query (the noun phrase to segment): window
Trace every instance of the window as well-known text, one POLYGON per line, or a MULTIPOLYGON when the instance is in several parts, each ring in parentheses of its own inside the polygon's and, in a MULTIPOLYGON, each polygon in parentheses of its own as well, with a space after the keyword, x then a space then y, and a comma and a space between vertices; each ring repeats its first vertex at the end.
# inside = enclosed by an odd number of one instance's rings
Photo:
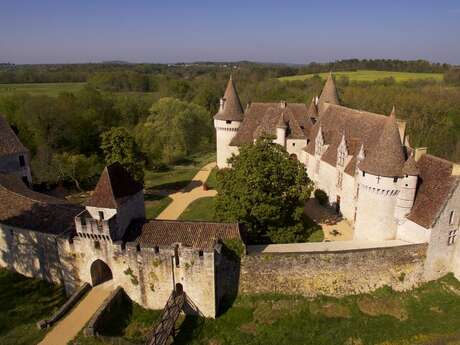
POLYGON ((99 216, 99 220, 104 220, 104 215, 103 211, 100 211, 98 212, 99 216))
MULTIPOLYGON (((398 177, 394 177, 393 181, 395 184, 398 180, 398 177)), ((406 186, 407 186, 407 185, 406 184, 406 186)))
POLYGON ((201 250, 200 249, 199 253, 198 253, 200 258, 203 258, 203 251, 201 250))
POLYGON ((99 241, 95 241, 94 244, 95 249, 98 249, 99 251, 100 247, 100 242, 99 241))
POLYGON ((141 248, 140 249, 140 244, 137 244, 136 247, 136 251, 139 252, 140 252, 141 248))
POLYGON ((362 175, 364 178, 365 174, 365 171, 362 171, 362 175))
POLYGON ((337 186, 338 188, 342 188, 343 176, 343 172, 339 171, 337 177, 337 186))
POLYGON ((159 246, 155 246, 154 251, 155 253, 159 253, 159 246))
POLYGON ((226 120, 226 124, 230 124, 233 122, 230 120, 226 120))
POLYGON ((80 218, 81 220, 81 224, 82 226, 86 226, 86 217, 82 217, 80 218))
POLYGON ((295 143, 293 141, 292 146, 295 146, 295 143))
POLYGON ((175 264, 176 268, 179 268, 180 264, 179 258, 179 254, 178 249, 179 249, 178 245, 176 245, 174 251, 175 264))
POLYGON ((338 165, 340 166, 344 166, 345 162, 345 156, 346 156, 344 151, 343 150, 339 150, 338 155, 338 165))
POLYGON ((22 155, 19 156, 19 161, 20 167, 24 167, 25 165, 25 157, 22 155))
POLYGON ((453 231, 449 231, 448 241, 448 245, 453 245, 455 243, 457 230, 451 230, 453 231))
POLYGON ((453 225, 454 224, 455 216, 455 212, 453 209, 450 213, 449 218, 449 225, 453 225))

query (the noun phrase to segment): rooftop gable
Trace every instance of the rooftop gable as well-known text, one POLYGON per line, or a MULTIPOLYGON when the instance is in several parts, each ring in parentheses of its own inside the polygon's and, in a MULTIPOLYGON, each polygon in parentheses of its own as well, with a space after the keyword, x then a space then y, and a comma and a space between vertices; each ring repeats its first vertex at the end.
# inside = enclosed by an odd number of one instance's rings
POLYGON ((0 156, 7 155, 11 155, 21 153, 25 153, 29 151, 25 147, 21 142, 12 129, 5 118, 0 114, 0 156))

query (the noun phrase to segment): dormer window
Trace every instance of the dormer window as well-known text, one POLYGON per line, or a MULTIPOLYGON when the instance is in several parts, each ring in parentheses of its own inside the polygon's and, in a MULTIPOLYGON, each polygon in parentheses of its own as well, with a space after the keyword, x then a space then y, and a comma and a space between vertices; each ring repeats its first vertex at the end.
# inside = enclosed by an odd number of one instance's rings
POLYGON ((338 157, 338 165, 343 167, 345 163, 346 154, 344 150, 340 149, 339 148, 338 157))
POLYGON ((99 220, 104 220, 104 215, 103 211, 99 211, 98 213, 99 217, 99 220))

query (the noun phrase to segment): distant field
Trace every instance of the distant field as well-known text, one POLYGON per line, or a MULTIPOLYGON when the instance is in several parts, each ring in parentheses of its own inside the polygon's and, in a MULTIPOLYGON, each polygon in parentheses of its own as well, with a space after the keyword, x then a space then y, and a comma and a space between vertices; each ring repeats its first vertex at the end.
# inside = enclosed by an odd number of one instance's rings
MULTIPOLYGON (((443 73, 423 73, 401 72, 382 71, 368 70, 358 70, 360 71, 344 72, 332 72, 336 78, 343 76, 349 77, 350 81, 373 81, 387 78, 392 77, 398 82, 413 80, 426 79, 433 79, 439 81, 443 79, 443 73)), ((300 75, 277 78, 282 81, 287 81, 304 80, 312 77, 316 74, 308 74, 304 75, 300 75)), ((321 78, 326 79, 329 73, 320 73, 321 78)))
POLYGON ((79 83, 36 83, 14 84, 0 84, 0 96, 8 94, 17 91, 24 92, 28 93, 32 95, 46 95, 54 97, 63 92, 75 92, 81 89, 86 83, 83 82, 79 83))

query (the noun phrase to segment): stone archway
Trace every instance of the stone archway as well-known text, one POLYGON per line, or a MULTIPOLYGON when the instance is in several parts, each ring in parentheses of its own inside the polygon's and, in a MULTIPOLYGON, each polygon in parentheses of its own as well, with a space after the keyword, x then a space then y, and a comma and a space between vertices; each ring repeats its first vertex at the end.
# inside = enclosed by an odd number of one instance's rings
POLYGON ((99 259, 92 263, 90 270, 92 283, 93 286, 100 284, 112 279, 113 277, 112 272, 109 266, 103 261, 99 259))

